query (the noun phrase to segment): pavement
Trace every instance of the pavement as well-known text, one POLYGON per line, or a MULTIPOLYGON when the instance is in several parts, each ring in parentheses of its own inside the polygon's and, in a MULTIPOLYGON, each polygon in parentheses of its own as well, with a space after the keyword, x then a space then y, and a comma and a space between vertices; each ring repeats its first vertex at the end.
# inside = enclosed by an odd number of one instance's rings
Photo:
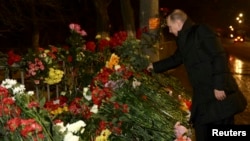
POLYGON ((234 57, 231 56, 230 65, 231 71, 238 84, 239 87, 243 93, 246 98, 248 102, 247 108, 243 112, 238 114, 235 116, 235 120, 236 124, 239 124, 250 125, 250 61, 244 61, 238 58, 234 57))

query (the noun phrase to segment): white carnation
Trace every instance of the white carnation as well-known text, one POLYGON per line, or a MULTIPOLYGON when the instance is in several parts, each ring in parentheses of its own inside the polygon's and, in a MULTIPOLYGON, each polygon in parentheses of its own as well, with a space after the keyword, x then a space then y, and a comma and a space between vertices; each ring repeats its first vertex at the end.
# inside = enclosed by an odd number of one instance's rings
POLYGON ((76 122, 71 124, 67 124, 66 127, 68 132, 77 133, 79 130, 80 132, 80 129, 86 126, 86 123, 84 121, 80 120, 76 122))
POLYGON ((87 87, 83 88, 83 95, 86 100, 90 101, 92 98, 91 94, 88 94, 89 89, 90 88, 87 87))
POLYGON ((90 111, 93 113, 96 113, 94 114, 98 113, 98 105, 94 104, 96 105, 93 105, 90 111))
POLYGON ((64 137, 64 141, 79 141, 79 136, 73 135, 73 133, 72 132, 68 132, 64 137))

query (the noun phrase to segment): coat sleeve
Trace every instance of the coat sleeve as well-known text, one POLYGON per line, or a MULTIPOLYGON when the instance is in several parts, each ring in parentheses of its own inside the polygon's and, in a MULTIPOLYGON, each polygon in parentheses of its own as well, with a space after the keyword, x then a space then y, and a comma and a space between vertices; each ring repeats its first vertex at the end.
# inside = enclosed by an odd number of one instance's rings
POLYGON ((206 52, 206 53, 209 57, 211 61, 212 69, 213 85, 214 89, 223 90, 224 90, 224 86, 226 83, 226 76, 227 76, 229 72, 227 59, 226 54, 223 47, 218 38, 216 34, 208 27, 203 25, 198 28, 198 40, 200 41, 202 50, 206 52))
POLYGON ((172 69, 182 64, 182 59, 181 54, 178 48, 177 48, 174 54, 169 57, 164 59, 157 62, 154 62, 153 65, 154 72, 159 73, 166 71, 170 69, 172 69))

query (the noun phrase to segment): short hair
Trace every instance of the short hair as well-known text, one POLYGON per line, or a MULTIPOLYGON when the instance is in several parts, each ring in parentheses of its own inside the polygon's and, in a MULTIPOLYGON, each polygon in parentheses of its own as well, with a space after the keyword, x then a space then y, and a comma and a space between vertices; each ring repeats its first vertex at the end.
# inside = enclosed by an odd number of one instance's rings
POLYGON ((170 18, 171 21, 174 21, 179 20, 183 22, 185 22, 186 21, 188 17, 186 13, 183 11, 179 9, 176 9, 168 15, 167 18, 170 18))

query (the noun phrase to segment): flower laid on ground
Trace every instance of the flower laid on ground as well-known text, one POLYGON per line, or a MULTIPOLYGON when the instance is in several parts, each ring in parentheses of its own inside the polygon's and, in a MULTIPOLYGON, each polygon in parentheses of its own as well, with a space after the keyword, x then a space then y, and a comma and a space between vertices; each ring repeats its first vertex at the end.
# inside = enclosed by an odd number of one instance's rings
POLYGON ((172 140, 176 137, 173 128, 177 120, 187 125, 187 120, 185 117, 187 114, 186 110, 181 108, 183 102, 177 97, 183 90, 173 77, 166 74, 156 74, 147 72, 145 68, 148 66, 149 59, 143 51, 145 49, 140 40, 132 38, 128 38, 127 33, 121 31, 108 39, 98 39, 97 42, 85 42, 84 37, 86 34, 78 24, 71 24, 70 27, 71 34, 67 41, 68 45, 60 47, 50 46, 48 49, 40 48, 38 53, 31 52, 25 57, 27 74, 33 81, 37 80, 39 85, 56 84, 64 94, 60 96, 47 99, 43 97, 36 99, 31 92, 26 92, 23 87, 14 88, 19 85, 15 80, 2 81, 4 87, 0 88, 3 92, 3 96, 8 97, 4 100, 0 101, 2 107, 7 114, 2 114, 1 126, 4 130, 0 130, 6 141, 14 139, 18 141, 32 139, 50 141, 88 141, 93 140, 97 141, 108 140, 172 140), (23 119, 21 121, 30 120, 30 124, 34 127, 21 134, 24 127, 17 119, 23 119), (5 110, 10 106, 4 103, 10 103, 12 108, 5 110), (8 128, 3 128, 7 126, 9 121, 11 121, 8 128), (166 89, 171 87, 171 91, 166 89))
POLYGON ((102 131, 100 135, 96 137, 95 141, 108 141, 108 139, 111 134, 111 132, 107 129, 106 129, 102 131))
POLYGON ((1 86, 6 88, 6 89, 10 90, 13 95, 19 94, 23 94, 25 91, 25 86, 23 84, 19 84, 16 80, 11 79, 7 79, 4 81, 2 81, 1 86))
POLYGON ((113 69, 114 66, 118 65, 119 61, 119 57, 117 55, 113 54, 112 54, 109 61, 107 62, 106 63, 106 67, 110 69, 113 69))
POLYGON ((64 113, 64 112, 68 112, 69 111, 68 106, 67 104, 68 100, 65 96, 60 96, 60 97, 52 99, 53 100, 47 101, 46 102, 44 106, 44 107, 51 115, 53 120, 55 116, 57 116, 64 113))
POLYGON ((38 101, 33 101, 31 97, 30 92, 26 92, 25 89, 22 84, 17 83, 17 80, 7 79, 3 81, 2 82, 0 88, 0 108, 2 112, 0 113, 1 119, 0 123, 3 128, 0 133, 3 135, 3 140, 19 140, 21 139, 25 141, 32 140, 42 140, 52 138, 50 133, 48 134, 46 125, 44 125, 45 123, 46 114, 44 113, 39 113, 43 111, 37 111, 39 106, 40 105, 36 102, 38 101))
POLYGON ((62 140, 67 141, 79 141, 80 137, 77 135, 78 133, 82 134, 84 132, 85 128, 84 128, 86 125, 84 121, 80 120, 78 121, 77 121, 73 123, 67 123, 66 127, 65 125, 64 127, 64 123, 62 122, 55 123, 57 124, 55 126, 59 128, 59 132, 62 132, 60 133, 65 134, 64 137, 64 139, 62 140))
POLYGON ((173 141, 191 141, 191 138, 188 136, 187 135, 189 131, 188 130, 185 126, 181 125, 181 124, 178 120, 174 126, 174 131, 176 139, 173 141))

